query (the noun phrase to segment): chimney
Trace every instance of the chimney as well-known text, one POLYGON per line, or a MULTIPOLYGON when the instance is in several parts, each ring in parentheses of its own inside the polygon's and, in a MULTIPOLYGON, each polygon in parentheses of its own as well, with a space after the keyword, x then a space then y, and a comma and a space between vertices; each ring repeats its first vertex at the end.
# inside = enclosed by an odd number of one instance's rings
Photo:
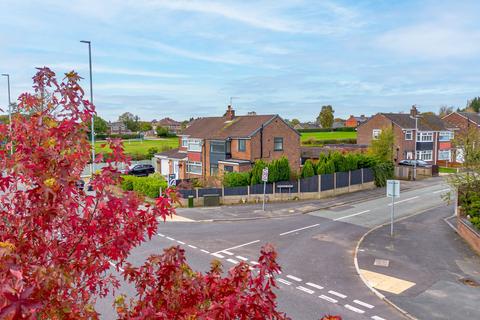
POLYGON ((224 116, 225 116, 226 120, 228 121, 232 121, 235 116, 235 112, 232 108, 231 105, 228 105, 227 110, 224 116))
POLYGON ((410 111, 410 114, 412 117, 416 117, 418 115, 418 111, 415 105, 413 105, 410 111))
POLYGON ((365 115, 363 114, 362 113, 361 118, 365 118, 365 115))

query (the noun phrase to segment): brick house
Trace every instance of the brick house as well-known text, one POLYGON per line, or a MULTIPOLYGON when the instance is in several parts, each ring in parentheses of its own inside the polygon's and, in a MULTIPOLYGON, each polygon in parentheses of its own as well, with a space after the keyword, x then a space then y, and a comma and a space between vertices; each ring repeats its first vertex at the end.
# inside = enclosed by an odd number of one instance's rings
POLYGON ((437 115, 419 115, 415 106, 413 106, 409 114, 397 113, 378 113, 362 124, 357 129, 357 144, 361 144, 370 145, 372 140, 376 139, 383 129, 392 127, 395 138, 394 160, 397 164, 399 160, 409 159, 415 159, 423 160, 431 164, 436 164, 440 161, 452 161, 452 146, 453 132, 447 128, 442 120, 437 115), (418 132, 416 132, 415 117, 418 116, 418 132))
POLYGON ((284 156, 289 160, 292 170, 297 171, 300 167, 300 134, 290 126, 278 115, 252 115, 236 116, 234 110, 229 106, 223 117, 208 117, 196 119, 179 136, 180 148, 155 155, 157 159, 157 167, 162 174, 175 173, 178 179, 196 178, 214 176, 221 176, 225 172, 244 172, 250 170, 255 161, 261 159, 268 161, 284 156))
MULTIPOLYGON (((466 134, 470 128, 475 128, 476 130, 480 130, 480 116, 478 113, 468 112, 453 112, 441 118, 446 126, 456 134, 454 135, 459 135, 466 134)), ((455 149, 455 156, 452 156, 452 162, 463 163, 463 152, 459 149, 455 149)))
POLYGON ((365 117, 365 115, 361 115, 360 117, 352 115, 350 115, 350 116, 345 122, 345 127, 349 127, 356 128, 361 124, 368 120, 368 117, 365 117))
POLYGON ((118 121, 116 122, 110 122, 108 123, 109 133, 112 134, 128 134, 132 133, 127 127, 124 122, 118 121))
POLYGON ((158 127, 162 127, 167 128, 170 133, 178 134, 181 131, 182 127, 182 123, 174 120, 170 118, 166 117, 158 121, 154 119, 151 123, 153 132, 156 132, 156 128, 158 127))

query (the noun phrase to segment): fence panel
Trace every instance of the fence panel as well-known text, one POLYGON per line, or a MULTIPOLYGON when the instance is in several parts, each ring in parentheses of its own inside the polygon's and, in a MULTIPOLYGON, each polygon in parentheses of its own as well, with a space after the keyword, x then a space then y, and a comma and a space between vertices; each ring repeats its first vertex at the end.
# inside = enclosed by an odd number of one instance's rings
POLYGON ((225 187, 224 190, 224 195, 227 196, 233 196, 248 195, 248 186, 241 186, 237 187, 225 187))
POLYGON ((321 176, 321 188, 320 190, 322 191, 334 189, 334 174, 324 174, 322 175, 321 176))
POLYGON ((298 182, 296 181, 280 181, 275 183, 276 188, 275 192, 278 193, 297 193, 298 191, 298 182), (278 187, 280 186, 286 186, 284 187, 278 187))
POLYGON ((206 194, 217 194, 221 196, 222 194, 222 189, 220 188, 201 188, 203 189, 198 189, 198 195, 199 197, 203 197, 206 194))
POLYGON ((373 170, 370 168, 363 168, 364 172, 363 177, 364 175, 363 182, 370 182, 374 181, 374 177, 373 170))
POLYGON ((361 170, 362 169, 358 170, 351 171, 351 179, 350 184, 353 185, 361 184, 362 182, 362 175, 361 170))
POLYGON ((318 182, 318 176, 311 176, 313 177, 309 177, 300 179, 300 191, 303 192, 318 192, 319 187, 318 182))
MULTIPOLYGON (((251 194, 263 194, 264 186, 263 184, 255 184, 257 185, 252 185, 250 191, 251 194)), ((266 194, 273 194, 273 184, 268 184, 267 182, 266 187, 266 194)))
POLYGON ((336 175, 336 188, 341 188, 350 186, 349 185, 349 172, 337 172, 336 175))
POLYGON ((182 189, 177 191, 180 193, 181 197, 186 199, 187 198, 191 195, 192 196, 195 198, 196 196, 196 191, 192 189, 182 189))

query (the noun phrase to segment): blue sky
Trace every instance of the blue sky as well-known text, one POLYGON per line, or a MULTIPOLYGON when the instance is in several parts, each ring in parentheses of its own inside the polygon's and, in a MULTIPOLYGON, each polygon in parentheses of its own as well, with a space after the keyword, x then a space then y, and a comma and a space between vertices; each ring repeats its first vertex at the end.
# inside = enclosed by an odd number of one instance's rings
MULTIPOLYGON (((88 88, 88 54, 86 45, 78 42, 83 39, 93 41, 94 98, 99 115, 112 121, 128 110, 146 120, 170 117, 180 120, 197 116, 221 115, 232 96, 237 115, 252 111, 259 113, 277 113, 286 118, 298 118, 303 121, 313 120, 323 104, 333 104, 335 116, 344 117, 354 114, 407 111, 412 104, 417 104, 422 111, 437 111, 441 105, 464 106, 467 99, 480 95, 480 1, 303 1, 299 0, 273 1, 207 1, 101 0, 53 1, 1 0, 0 5, 0 73, 11 73, 12 91, 14 97, 31 88, 31 78, 38 66, 49 66, 58 74, 74 69, 85 77, 84 86, 88 88)), ((0 78, 0 106, 7 102, 5 78, 0 78)))

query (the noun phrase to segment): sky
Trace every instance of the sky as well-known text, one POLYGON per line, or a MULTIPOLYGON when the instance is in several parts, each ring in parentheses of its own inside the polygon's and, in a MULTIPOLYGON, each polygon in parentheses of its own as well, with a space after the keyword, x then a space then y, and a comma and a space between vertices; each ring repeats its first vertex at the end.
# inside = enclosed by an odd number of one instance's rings
MULTIPOLYGON (((464 107, 467 100, 480 95, 480 1, 392 1, 388 0, 366 1, 304 1, 300 0, 250 1, 100 0, 53 1, 1 0, 0 5, 0 73, 10 73, 13 97, 30 90, 35 67, 48 66, 61 78, 64 72, 75 70, 84 78, 82 85, 88 90, 88 47, 79 40, 90 40, 92 45, 94 101, 99 115, 108 120, 116 120, 121 113, 130 112, 145 120, 169 117, 179 120, 197 117, 222 115, 231 97, 237 115, 255 111, 260 114, 280 114, 283 118, 311 121, 316 118, 322 105, 331 104, 337 117, 384 112, 407 112, 414 103, 422 111, 437 111, 441 105, 464 107)), ((8 105, 6 78, 0 77, 0 106, 8 105)))

